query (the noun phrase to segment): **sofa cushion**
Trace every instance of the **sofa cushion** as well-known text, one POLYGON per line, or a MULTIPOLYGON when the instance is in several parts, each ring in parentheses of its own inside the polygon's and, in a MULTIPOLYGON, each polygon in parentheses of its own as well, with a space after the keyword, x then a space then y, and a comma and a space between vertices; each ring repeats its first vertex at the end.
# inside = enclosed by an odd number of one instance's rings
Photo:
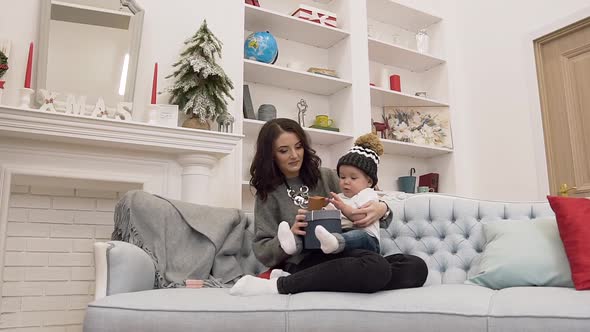
POLYGON ((84 324, 85 332, 106 331, 224 331, 340 331, 383 331, 392 329, 402 331, 431 331, 434 325, 440 331, 462 331, 485 330, 489 303, 494 291, 483 287, 463 285, 439 285, 430 287, 379 292, 374 294, 311 292, 292 295, 275 295, 246 297, 230 296, 227 289, 163 289, 113 295, 89 304, 84 324))
POLYGON ((517 287, 500 290, 494 295, 490 304, 489 332, 514 331, 581 331, 588 331, 590 326, 590 297, 588 292, 579 292, 572 288, 552 287, 517 287))
POLYGON ((88 304, 84 325, 84 331, 106 331, 117 332, 140 331, 144 332, 169 331, 223 331, 238 330, 279 331, 284 330, 286 319, 283 313, 287 307, 289 296, 276 296, 239 297, 229 295, 228 289, 220 288, 210 288, 194 289, 177 288, 173 289, 161 289, 129 293, 124 293, 106 297, 88 304))
POLYGON ((490 300, 494 291, 483 287, 464 285, 437 285, 428 287, 379 292, 374 294, 336 293, 324 292, 302 293, 291 296, 289 307, 291 311, 289 315, 289 331, 433 331, 433 325, 439 331, 485 331, 487 324, 487 314, 490 300))
POLYGON ((556 214, 559 230, 571 268, 573 281, 577 290, 590 289, 590 200, 582 198, 575 198, 548 196, 549 202, 556 214))
POLYGON ((485 249, 479 260, 478 273, 467 281, 494 289, 500 289, 508 287, 525 286, 548 286, 573 287, 570 269, 560 237, 555 218, 532 221, 500 221, 492 222, 483 226, 483 230, 486 241, 485 249))

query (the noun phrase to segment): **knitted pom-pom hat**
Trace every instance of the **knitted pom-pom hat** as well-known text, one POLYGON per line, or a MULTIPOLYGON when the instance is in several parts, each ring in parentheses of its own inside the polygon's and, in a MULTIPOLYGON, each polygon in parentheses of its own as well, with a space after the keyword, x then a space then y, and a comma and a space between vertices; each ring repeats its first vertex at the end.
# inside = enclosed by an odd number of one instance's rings
POLYGON ((360 136, 355 142, 355 144, 349 151, 349 152, 340 158, 337 165, 337 172, 340 176, 340 166, 345 165, 350 165, 358 168, 373 180, 372 187, 375 187, 378 181, 377 172, 377 167, 379 163, 379 158, 383 153, 383 146, 378 136, 372 133, 371 133, 360 136))

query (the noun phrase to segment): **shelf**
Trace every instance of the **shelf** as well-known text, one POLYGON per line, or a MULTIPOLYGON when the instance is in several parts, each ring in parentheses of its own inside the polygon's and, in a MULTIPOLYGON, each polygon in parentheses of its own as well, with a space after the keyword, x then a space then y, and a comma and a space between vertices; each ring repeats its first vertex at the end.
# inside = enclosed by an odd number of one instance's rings
MULTIPOLYGON (((353 138, 353 135, 344 134, 339 132, 335 132, 307 127, 303 129, 308 133, 313 145, 319 144, 320 145, 330 145, 346 141, 353 138)), ((249 119, 244 119, 243 124, 243 129, 245 137, 257 137, 260 130, 265 122, 257 120, 249 119)))
POLYGON ((371 38, 368 39, 369 55, 369 60, 383 64, 403 68, 416 72, 422 72, 446 62, 445 60, 426 54, 420 53, 414 50, 381 41, 371 38))
POLYGON ((371 98, 371 105, 378 107, 390 106, 405 107, 448 107, 449 105, 445 103, 430 99, 410 95, 392 90, 388 90, 378 87, 370 86, 371 98))
POLYGON ((425 12, 396 3, 390 0, 371 0, 367 2, 367 16, 381 22, 394 25, 415 32, 439 22, 441 18, 425 12))
POLYGON ((453 149, 439 147, 420 145, 392 140, 386 139, 380 139, 384 147, 384 153, 388 154, 409 156, 419 158, 428 158, 446 154, 453 152, 453 149))
POLYGON ((249 31, 270 31, 274 36, 326 49, 331 47, 340 41, 348 37, 350 34, 342 29, 334 28, 316 23, 297 18, 284 14, 271 11, 267 9, 246 4, 245 7, 245 29, 249 31))
POLYGON ((303 91, 329 96, 343 89, 351 86, 350 82, 337 78, 333 78, 328 76, 299 71, 287 68, 246 59, 244 59, 244 81, 303 91))

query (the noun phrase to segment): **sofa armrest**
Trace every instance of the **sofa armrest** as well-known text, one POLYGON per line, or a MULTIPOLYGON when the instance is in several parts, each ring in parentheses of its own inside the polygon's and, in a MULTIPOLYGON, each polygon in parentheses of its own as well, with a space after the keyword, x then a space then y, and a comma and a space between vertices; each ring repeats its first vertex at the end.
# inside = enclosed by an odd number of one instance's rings
POLYGON ((152 259, 140 248, 127 242, 115 241, 97 242, 94 245, 96 288, 95 286, 95 300, 99 299, 103 297, 120 293, 132 292, 153 289, 155 278, 155 268, 152 259))

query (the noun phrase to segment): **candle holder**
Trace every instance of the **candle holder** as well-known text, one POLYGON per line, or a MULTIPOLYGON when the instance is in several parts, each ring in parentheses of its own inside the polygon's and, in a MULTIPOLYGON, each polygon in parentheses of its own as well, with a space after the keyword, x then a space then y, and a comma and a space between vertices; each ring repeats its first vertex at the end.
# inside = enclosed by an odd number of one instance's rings
POLYGON ((158 104, 148 104, 147 108, 148 110, 148 124, 153 125, 157 125, 159 124, 158 119, 158 115, 159 108, 158 104))
POLYGON ((4 85, 5 81, 1 80, 0 81, 0 105, 2 105, 2 98, 4 90, 4 85))
POLYGON ((19 107, 24 108, 31 108, 31 96, 33 95, 34 91, 33 89, 27 88, 23 88, 19 89, 19 98, 20 102, 19 107))

